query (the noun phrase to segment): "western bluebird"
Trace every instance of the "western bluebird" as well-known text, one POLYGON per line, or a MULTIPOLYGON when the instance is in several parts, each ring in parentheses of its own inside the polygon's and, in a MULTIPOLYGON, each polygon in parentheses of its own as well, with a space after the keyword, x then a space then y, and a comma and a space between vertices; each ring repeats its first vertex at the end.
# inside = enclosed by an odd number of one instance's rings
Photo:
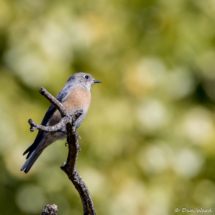
MULTIPOLYGON (((95 80, 90 74, 84 73, 75 73, 69 78, 64 87, 56 97, 63 105, 67 112, 71 115, 77 110, 82 110, 83 112, 81 116, 76 120, 75 125, 77 129, 84 119, 87 113, 91 100, 90 87, 95 83, 101 83, 101 81, 95 80)), ((46 147, 57 140, 64 139, 66 138, 66 126, 60 131, 50 133, 46 133, 42 131, 39 131, 34 142, 23 154, 24 156, 27 152, 28 154, 26 158, 27 159, 23 166, 22 165, 21 171, 28 173, 34 163, 46 147)), ((45 115, 43 119, 41 124, 45 126, 53 126, 61 120, 61 115, 54 105, 51 105, 45 115)))

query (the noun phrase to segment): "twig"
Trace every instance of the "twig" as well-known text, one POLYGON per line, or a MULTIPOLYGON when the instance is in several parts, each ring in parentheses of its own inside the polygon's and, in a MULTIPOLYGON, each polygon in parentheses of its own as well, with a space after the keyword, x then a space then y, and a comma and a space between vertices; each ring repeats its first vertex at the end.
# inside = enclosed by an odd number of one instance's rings
POLYGON ((63 106, 62 103, 61 103, 53 96, 44 88, 42 87, 39 92, 45 97, 58 109, 62 116, 62 117, 66 116, 70 116, 67 114, 67 112, 63 106))
POLYGON ((66 173, 68 177, 72 182, 79 193, 80 197, 81 197, 84 213, 84 215, 95 215, 95 209, 89 192, 86 185, 79 174, 76 169, 76 164, 78 153, 79 147, 78 140, 78 136, 75 127, 68 123, 66 127, 67 129, 67 141, 69 146, 69 150, 68 154, 67 163, 64 163, 61 167, 62 170, 66 173))
POLYGON ((28 122, 31 126, 30 131, 32 132, 37 129, 45 132, 55 132, 61 130, 67 123, 71 123, 76 121, 78 118, 83 112, 82 110, 79 110, 75 111, 73 115, 68 117, 63 117, 60 121, 60 122, 53 126, 44 126, 36 123, 31 119, 28 120, 28 122))
POLYGON ((57 205, 53 204, 54 205, 46 205, 44 209, 43 210, 43 211, 41 215, 57 215, 57 210, 58 212, 57 205))
MULTIPOLYGON (((75 125, 74 123, 83 112, 80 110, 76 111, 75 113, 70 116, 69 115, 61 103, 46 90, 43 88, 41 88, 40 93, 50 101, 60 112, 62 116, 62 117, 61 121, 57 124, 53 126, 46 126, 40 125, 36 123, 32 120, 30 118, 29 123, 31 126, 31 131, 33 131, 37 129, 46 132, 53 132, 58 131, 64 127, 65 126, 66 126, 67 132, 67 142, 69 146, 69 150, 68 154, 67 163, 64 163, 61 167, 61 168, 67 175, 74 185, 76 189, 79 193, 82 203, 84 212, 84 215, 95 215, 95 209, 89 192, 87 187, 79 174, 76 169, 76 163, 79 149, 80 149, 78 142, 78 136, 75 125)), ((42 215, 50 215, 53 213, 42 213, 42 215)))

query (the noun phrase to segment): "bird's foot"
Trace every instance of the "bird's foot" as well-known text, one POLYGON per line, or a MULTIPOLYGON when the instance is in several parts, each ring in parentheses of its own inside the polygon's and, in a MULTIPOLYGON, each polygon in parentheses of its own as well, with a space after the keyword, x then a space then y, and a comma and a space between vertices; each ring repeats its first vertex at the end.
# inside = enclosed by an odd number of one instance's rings
POLYGON ((65 142, 65 146, 68 147, 68 142, 65 142))

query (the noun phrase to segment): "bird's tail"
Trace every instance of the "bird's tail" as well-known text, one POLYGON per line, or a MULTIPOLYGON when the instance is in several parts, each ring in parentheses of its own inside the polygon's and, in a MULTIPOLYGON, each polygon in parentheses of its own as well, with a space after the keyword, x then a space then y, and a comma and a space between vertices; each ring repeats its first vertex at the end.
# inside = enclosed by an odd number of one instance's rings
POLYGON ((24 164, 21 169, 21 171, 25 171, 23 172, 28 173, 31 168, 35 162, 41 154, 43 150, 37 151, 38 150, 34 150, 30 155, 24 164))

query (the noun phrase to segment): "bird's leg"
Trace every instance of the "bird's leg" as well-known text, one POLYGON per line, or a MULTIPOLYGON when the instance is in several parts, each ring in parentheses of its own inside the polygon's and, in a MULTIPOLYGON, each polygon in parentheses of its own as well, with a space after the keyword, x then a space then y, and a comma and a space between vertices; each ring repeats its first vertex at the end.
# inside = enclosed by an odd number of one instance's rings
POLYGON ((65 142, 65 146, 68 147, 68 142, 65 142))

